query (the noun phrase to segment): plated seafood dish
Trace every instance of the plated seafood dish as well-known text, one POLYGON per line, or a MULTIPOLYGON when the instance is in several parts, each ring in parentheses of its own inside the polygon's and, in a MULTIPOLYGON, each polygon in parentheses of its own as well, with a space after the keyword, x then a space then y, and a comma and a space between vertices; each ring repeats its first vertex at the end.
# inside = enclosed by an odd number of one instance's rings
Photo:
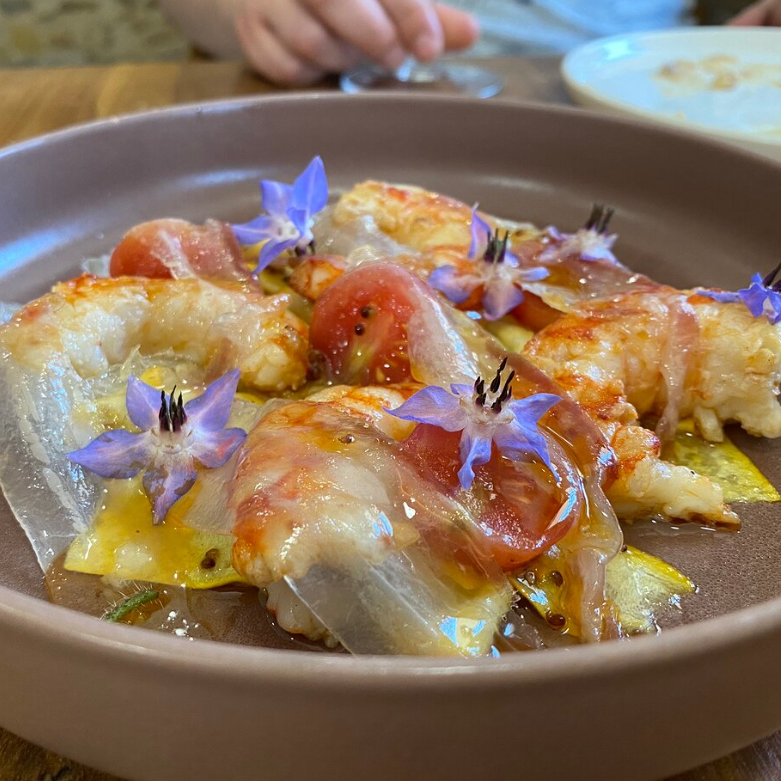
POLYGON ((478 657, 658 633, 698 588, 685 572, 623 540, 625 525, 654 524, 678 533, 698 527, 729 535, 740 530, 740 503, 781 501, 775 488, 723 432, 728 423, 762 439, 781 437, 781 285, 778 268, 756 275, 740 290, 678 289, 631 270, 621 262, 620 210, 597 204, 581 225, 537 226, 487 214, 475 206, 418 187, 370 180, 330 195, 323 161, 315 157, 293 184, 262 180, 260 216, 241 224, 163 218, 132 227, 108 257, 85 261, 83 273, 28 304, 0 303, 0 484, 41 565, 51 600, 105 619, 182 635, 252 643, 254 625, 270 627, 293 648, 312 651, 478 657))

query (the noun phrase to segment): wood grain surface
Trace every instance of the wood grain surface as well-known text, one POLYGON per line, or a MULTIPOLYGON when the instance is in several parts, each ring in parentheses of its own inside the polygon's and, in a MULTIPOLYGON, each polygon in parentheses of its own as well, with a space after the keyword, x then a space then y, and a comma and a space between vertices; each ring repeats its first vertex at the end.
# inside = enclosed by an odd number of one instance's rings
MULTIPOLYGON (((270 93, 278 89, 247 72, 239 63, 184 62, 56 69, 0 70, 0 146, 82 122, 140 110, 219 98, 270 93)), ((110 777, 60 757, 0 729, 0 781, 113 781, 110 777)), ((498 58, 478 62, 503 74, 507 82, 502 98, 562 104, 570 102, 558 74, 558 60, 551 58, 498 58)), ((780 733, 730 756, 676 777, 669 781, 781 781, 781 737, 780 733)), ((336 82, 326 82, 317 88, 337 89, 336 82)), ((628 767, 625 781, 632 781, 632 771, 628 767)))

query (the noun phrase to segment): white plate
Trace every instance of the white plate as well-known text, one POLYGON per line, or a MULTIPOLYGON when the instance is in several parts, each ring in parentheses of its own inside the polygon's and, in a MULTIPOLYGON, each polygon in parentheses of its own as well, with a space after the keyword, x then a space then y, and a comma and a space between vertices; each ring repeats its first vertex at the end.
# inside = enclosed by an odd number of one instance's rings
POLYGON ((571 51, 562 62, 562 75, 572 97, 582 105, 654 119, 714 135, 781 157, 781 29, 763 28, 698 28, 615 36, 591 42, 571 51))

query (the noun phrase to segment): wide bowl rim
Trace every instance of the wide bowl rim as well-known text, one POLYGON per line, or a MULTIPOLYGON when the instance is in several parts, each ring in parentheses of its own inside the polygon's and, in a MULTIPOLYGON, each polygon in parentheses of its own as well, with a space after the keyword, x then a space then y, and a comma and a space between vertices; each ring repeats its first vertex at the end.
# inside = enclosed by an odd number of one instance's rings
POLYGON ((589 55, 607 44, 624 40, 640 40, 683 37, 732 37, 736 35, 763 37, 778 37, 781 41, 781 30, 774 28, 733 27, 727 28, 685 28, 656 30, 612 35, 584 43, 566 54, 560 65, 560 73, 570 95, 577 101, 586 100, 589 107, 600 106, 606 107, 625 117, 635 117, 662 123, 667 127, 694 131, 716 139, 723 139, 751 144, 770 150, 781 150, 781 140, 746 131, 738 131, 719 128, 702 123, 680 120, 609 96, 584 81, 574 70, 579 59, 589 55))
MULTIPOLYGON (((345 655, 249 647, 204 640, 192 640, 182 654, 182 639, 158 632, 109 623, 0 585, 0 627, 11 627, 20 634, 36 634, 54 651, 78 650, 85 654, 163 669, 173 675, 201 674, 225 681, 304 685, 315 690, 397 691, 403 683, 416 691, 451 690, 455 678, 460 688, 500 689, 508 685, 534 684, 603 675, 686 662, 705 653, 721 652, 781 634, 781 597, 687 625, 671 628, 660 636, 620 642, 572 646, 530 654, 508 654, 499 659, 453 659, 437 657, 353 657, 345 655)), ((705 145, 735 158, 742 158, 746 165, 774 168, 781 179, 781 163, 684 128, 622 116, 606 115, 572 107, 498 99, 486 103, 460 97, 395 94, 353 96, 317 91, 302 94, 266 95, 189 103, 87 122, 0 148, 0 161, 9 156, 26 153, 42 145, 62 143, 84 134, 110 132, 111 127, 211 112, 228 112, 273 103, 365 101, 398 103, 485 106, 487 110, 547 113, 604 125, 618 125, 663 139, 673 136, 693 149, 705 145)))

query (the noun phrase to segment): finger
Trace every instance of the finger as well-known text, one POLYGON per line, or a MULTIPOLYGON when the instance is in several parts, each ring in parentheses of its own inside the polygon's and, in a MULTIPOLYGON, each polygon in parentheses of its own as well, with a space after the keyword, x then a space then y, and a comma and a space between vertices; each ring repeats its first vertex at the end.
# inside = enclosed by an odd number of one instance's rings
POLYGON ((443 30, 444 38, 444 47, 446 51, 458 51, 469 48, 477 41, 480 31, 477 19, 471 14, 451 7, 442 3, 436 3, 435 7, 443 30))
POLYGON ((407 51, 422 61, 431 61, 441 55, 444 49, 444 36, 439 17, 431 0, 379 0, 394 25, 401 44, 407 51))
POLYGON ((275 82, 287 85, 300 85, 312 83, 323 77, 322 71, 303 61, 287 50, 265 25, 262 19, 251 13, 245 13, 236 18, 236 31, 243 51, 250 64, 257 72, 275 82))
POLYGON ((761 0, 758 2, 754 3, 730 20, 728 24, 734 26, 763 26, 769 23, 769 19, 772 7, 773 0, 761 0))
POLYGON ((276 34, 282 44, 302 61, 309 63, 329 72, 340 72, 354 66, 360 58, 359 53, 349 44, 339 41, 327 30, 325 26, 297 2, 290 0, 273 0, 265 12, 266 27, 276 34))
POLYGON ((406 53, 398 37, 395 27, 378 0, 301 0, 331 32, 356 48, 367 57, 393 70, 399 67, 406 57, 406 53))

